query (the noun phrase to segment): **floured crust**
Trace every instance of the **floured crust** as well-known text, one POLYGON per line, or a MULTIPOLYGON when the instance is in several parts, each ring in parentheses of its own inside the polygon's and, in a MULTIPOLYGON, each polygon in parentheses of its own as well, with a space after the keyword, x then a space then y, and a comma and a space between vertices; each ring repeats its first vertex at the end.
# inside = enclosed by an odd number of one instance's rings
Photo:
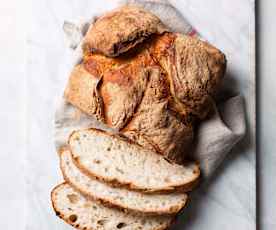
POLYGON ((93 52, 104 54, 106 56, 114 57, 129 50, 145 40, 152 34, 161 34, 167 30, 163 24, 158 17, 147 11, 142 8, 134 6, 123 6, 108 13, 97 19, 95 23, 91 25, 85 37, 84 43, 83 45, 84 53, 88 53, 93 52))
POLYGON ((71 74, 66 88, 64 94, 65 99, 70 103, 86 113, 91 116, 95 116, 99 121, 104 121, 103 101, 99 93, 98 86, 101 78, 91 74, 84 69, 83 65, 77 65, 73 70, 71 74))
POLYGON ((104 107, 106 122, 108 125, 117 129, 122 129, 132 118, 143 97, 143 95, 148 83, 148 71, 147 66, 150 65, 152 60, 147 52, 141 53, 143 54, 138 54, 133 58, 131 63, 125 64, 105 73, 103 77, 103 81, 101 87, 101 93, 104 103, 104 107))
POLYGON ((207 115, 211 107, 212 100, 211 98, 218 88, 224 75, 226 67, 226 59, 223 53, 208 43, 200 40, 200 39, 181 34, 175 34, 167 33, 162 36, 155 39, 151 48, 151 52, 153 56, 167 72, 170 83, 171 91, 175 101, 176 108, 183 114, 191 114, 202 119, 207 115))
POLYGON ((191 125, 187 125, 181 121, 181 119, 170 109, 169 104, 170 93, 169 86, 165 73, 158 67, 153 67, 150 69, 149 82, 144 93, 144 96, 136 112, 127 126, 121 131, 127 136, 133 140, 140 140, 140 144, 147 148, 153 145, 155 149, 165 157, 173 162, 182 163, 185 151, 192 141, 193 135, 193 129, 191 125), (140 135, 144 137, 142 140, 140 135), (149 140, 148 142, 143 140, 149 140))

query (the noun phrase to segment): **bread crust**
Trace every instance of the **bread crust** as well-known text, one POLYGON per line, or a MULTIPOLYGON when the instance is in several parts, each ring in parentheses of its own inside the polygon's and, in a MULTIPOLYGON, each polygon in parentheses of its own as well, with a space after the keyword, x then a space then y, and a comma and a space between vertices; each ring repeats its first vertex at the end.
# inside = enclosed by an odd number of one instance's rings
POLYGON ((158 153, 162 155, 171 162, 175 162, 181 164, 185 155, 184 153, 187 152, 187 147, 191 144, 193 137, 193 129, 191 124, 185 124, 179 116, 170 107, 170 92, 166 74, 157 66, 150 67, 149 81, 142 100, 134 115, 128 124, 122 131, 128 137, 139 141, 139 135, 142 135, 143 139, 141 144, 148 149, 150 145, 154 146, 158 153))
MULTIPOLYGON (((161 194, 175 192, 188 192, 194 189, 197 185, 200 179, 200 170, 199 165, 197 162, 196 165, 197 166, 194 170, 194 177, 191 181, 184 184, 175 184, 170 186, 164 187, 161 189, 151 189, 145 188, 138 186, 133 183, 129 183, 125 181, 121 181, 116 178, 112 179, 108 178, 105 178, 90 171, 86 169, 86 167, 80 162, 78 158, 74 158, 74 154, 70 148, 71 153, 72 153, 75 164, 80 170, 81 171, 88 176, 92 177, 107 183, 115 187, 122 187, 144 193, 152 193, 161 194)), ((122 140, 120 136, 114 134, 108 133, 98 129, 92 128, 88 128, 90 129, 84 129, 88 131, 90 130, 97 133, 97 132, 113 138, 120 139, 122 140)), ((124 138, 123 140, 132 144, 132 145, 136 145, 136 147, 142 149, 140 150, 145 151, 145 149, 129 140, 124 138)), ((77 131, 73 131, 70 136, 68 140, 68 143, 70 147, 70 140, 74 133, 79 132, 77 131)), ((183 165, 184 167, 185 165, 185 161, 183 165)))
POLYGON ((91 25, 85 37, 83 47, 84 53, 88 53, 93 52, 104 54, 106 56, 113 57, 123 53, 129 50, 145 40, 152 34, 160 34, 168 30, 163 24, 158 17, 142 8, 134 6, 124 6, 111 11, 97 19, 95 23, 91 25))
POLYGON ((178 108, 180 113, 191 114, 201 119, 204 119, 208 113, 211 107, 211 102, 210 98, 215 94, 220 85, 226 69, 226 59, 224 54, 219 50, 205 41, 202 41, 198 38, 176 33, 167 33, 154 39, 150 48, 152 56, 165 70, 168 74, 168 78, 170 82, 171 93, 178 108))
POLYGON ((72 72, 64 93, 64 96, 67 102, 68 102, 87 114, 91 116, 95 116, 99 121, 104 122, 103 100, 99 93, 98 86, 101 80, 101 78, 95 75, 93 75, 86 71, 82 64, 75 66, 72 72))
MULTIPOLYGON (((72 223, 67 217, 66 219, 64 214, 62 214, 61 210, 59 210, 55 204, 54 199, 55 194, 54 194, 59 188, 64 186, 68 184, 67 182, 64 182, 54 187, 51 192, 51 202, 53 209, 55 212, 56 216, 57 216, 61 219, 66 223, 72 226, 77 229, 82 230, 98 230, 96 229, 85 229, 80 226, 77 224, 72 223)), ((169 228, 175 221, 175 218, 171 218, 173 219, 167 224, 163 227, 154 229, 152 230, 165 230, 169 228)))

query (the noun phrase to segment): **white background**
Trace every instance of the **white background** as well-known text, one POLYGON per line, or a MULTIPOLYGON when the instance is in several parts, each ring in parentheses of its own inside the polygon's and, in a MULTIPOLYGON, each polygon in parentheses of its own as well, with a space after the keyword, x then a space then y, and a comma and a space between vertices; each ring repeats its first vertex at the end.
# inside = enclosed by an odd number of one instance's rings
MULTIPOLYGON (((25 133, 25 109, 26 105, 24 99, 26 93, 24 69, 24 64, 26 53, 25 47, 28 21, 29 15, 28 8, 26 1, 18 0, 11 0, 7 1, 1 0, 0 5, 0 93, 1 111, 0 109, 1 130, 0 137, 1 141, 0 166, 0 202, 1 206, 0 213, 1 220, 0 225, 0 229, 11 230, 18 230, 23 229, 24 221, 23 192, 24 186, 23 179, 23 166, 25 146, 27 139, 25 133)), ((257 65, 258 69, 257 84, 260 93, 259 97, 259 106, 258 110, 259 124, 258 136, 259 140, 258 163, 259 168, 257 177, 259 182, 258 188, 259 192, 258 219, 260 230, 268 230, 275 229, 276 225, 276 182, 275 178, 276 168, 276 138, 273 132, 276 130, 276 56, 275 48, 276 34, 275 20, 276 4, 274 0, 264 0, 258 5, 259 18, 258 23, 259 51, 257 55, 258 61, 257 65)))

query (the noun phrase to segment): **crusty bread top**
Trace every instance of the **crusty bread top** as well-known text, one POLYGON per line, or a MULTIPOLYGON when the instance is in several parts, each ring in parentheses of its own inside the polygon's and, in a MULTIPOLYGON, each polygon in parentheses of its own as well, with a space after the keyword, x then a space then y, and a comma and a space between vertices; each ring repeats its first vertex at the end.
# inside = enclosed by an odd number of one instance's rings
POLYGON ((98 52, 103 54, 107 56, 116 56, 129 50, 133 47, 142 42, 152 34, 158 33, 162 33, 167 30, 163 24, 158 17, 142 8, 134 6, 124 6, 107 13, 98 19, 95 23, 91 25, 85 37, 84 42, 83 48, 85 53, 90 52, 98 52))
POLYGON ((162 194, 143 194, 139 192, 134 191, 123 188, 115 188, 106 183, 89 176, 83 173, 78 169, 74 163, 70 150, 64 149, 60 153, 60 163, 62 172, 65 180, 72 186, 82 193, 87 195, 91 198, 102 201, 102 202, 125 210, 126 211, 131 211, 155 215, 158 214, 171 214, 179 212, 183 208, 187 201, 187 195, 182 193, 162 194))
POLYGON ((198 165, 195 163, 187 163, 183 165, 172 164, 167 161, 161 156, 153 152, 144 149, 134 144, 120 138, 95 129, 90 129, 73 132, 69 139, 69 144, 73 157, 80 169, 89 174, 109 182, 127 186, 132 189, 136 189, 146 192, 153 192, 168 191, 177 189, 190 190, 192 185, 196 183, 199 178, 200 172, 198 165))
POLYGON ((177 33, 165 33, 164 35, 155 37, 152 41, 150 48, 154 58, 166 71, 170 82, 171 92, 175 100, 174 106, 180 110, 177 110, 181 113, 191 114, 203 119, 208 114, 210 107, 210 97, 214 95, 220 85, 226 69, 226 60, 225 56, 221 51, 210 44, 197 38, 177 33))
POLYGON ((138 215, 128 214, 118 210, 106 207, 98 203, 88 199, 83 196, 66 183, 62 183, 64 184, 59 185, 53 189, 51 194, 52 204, 57 216, 58 216, 66 222, 71 225, 78 229, 83 230, 114 230, 118 229, 131 230, 163 230, 167 229, 170 225, 174 217, 170 216, 151 216, 143 217, 138 215))
POLYGON ((191 125, 184 123, 170 107, 170 93, 169 84, 167 80, 166 75, 160 68, 156 67, 149 68, 149 78, 147 86, 143 94, 143 97, 139 106, 136 110, 136 112, 125 128, 122 131, 126 136, 144 146, 146 145, 141 142, 141 136, 155 147, 156 151, 161 154, 170 161, 176 162, 181 164, 185 155, 183 154, 191 143, 193 138, 193 129, 191 125))
POLYGON ((98 119, 102 121, 112 128, 116 129, 137 143, 148 149, 153 149, 170 161, 181 164, 190 149, 193 138, 193 124, 198 118, 204 119, 211 110, 213 101, 212 97, 216 92, 223 78, 226 67, 225 55, 216 48, 200 39, 176 33, 165 32, 161 35, 156 34, 129 51, 115 58, 107 57, 100 54, 85 54, 81 68, 76 68, 71 75, 66 92, 66 100, 89 115, 97 115, 98 119))

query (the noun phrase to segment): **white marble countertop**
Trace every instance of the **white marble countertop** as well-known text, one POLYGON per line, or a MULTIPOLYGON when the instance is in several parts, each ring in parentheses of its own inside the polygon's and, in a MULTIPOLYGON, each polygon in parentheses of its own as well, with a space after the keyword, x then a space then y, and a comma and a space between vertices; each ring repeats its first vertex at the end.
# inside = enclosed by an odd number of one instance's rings
MULTIPOLYGON (((0 28, 1 34, 0 38, 1 46, 0 58, 1 88, 0 92, 2 105, 2 109, 0 113, 2 130, 1 135, 1 144, 2 150, 0 154, 1 161, 0 185, 1 189, 0 193, 2 208, 0 212, 1 216, 0 229, 12 230, 17 229, 23 229, 25 219, 23 189, 24 189, 23 167, 25 146, 29 141, 25 135, 26 103, 24 99, 26 95, 25 81, 28 76, 24 76, 24 69, 26 50, 25 42, 26 40, 26 31, 30 29, 27 25, 28 17, 27 8, 23 1, 15 0, 11 0, 1 4, 0 15, 0 28)), ((261 49, 258 54, 259 60, 258 65, 260 73, 257 83, 261 93, 260 98, 260 106, 259 110, 260 118, 259 140, 260 145, 258 159, 258 163, 259 169, 257 173, 258 177, 259 202, 257 220, 261 230, 268 230, 275 229, 276 225, 275 217, 276 209, 274 204, 276 201, 276 181, 272 179, 276 171, 275 165, 276 159, 274 152, 276 148, 276 142, 274 134, 275 126, 276 87, 275 74, 275 65, 276 57, 272 50, 275 49, 276 28, 273 24, 274 16, 276 9, 276 5, 275 1, 263 1, 259 8, 261 17, 260 24, 260 33, 261 49)), ((200 218, 206 218, 205 224, 214 220, 221 224, 225 224, 216 219, 217 214, 214 212, 206 216, 200 216, 200 218)), ((213 203, 214 207, 208 206, 214 210, 224 212, 223 206, 213 203)), ((219 188, 215 186, 205 193, 219 188)), ((54 39, 52 34, 49 34, 49 40, 54 39)), ((231 219, 231 208, 227 214, 231 219)), ((212 199, 212 196, 206 195, 207 199, 212 199)), ((33 210, 33 212, 39 212, 42 210, 33 210)), ((222 194, 222 196, 227 196, 227 194, 222 194)), ((254 203, 248 206, 254 206, 254 203)), ((240 220, 245 221, 242 217, 240 220)))

